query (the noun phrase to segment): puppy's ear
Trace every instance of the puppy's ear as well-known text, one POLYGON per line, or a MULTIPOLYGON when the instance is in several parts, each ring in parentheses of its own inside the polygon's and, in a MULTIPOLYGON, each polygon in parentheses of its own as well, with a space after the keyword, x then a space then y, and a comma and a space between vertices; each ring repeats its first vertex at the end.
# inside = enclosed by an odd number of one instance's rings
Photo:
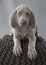
POLYGON ((36 23, 34 13, 31 11, 30 23, 30 25, 32 29, 35 28, 36 23))
POLYGON ((14 29, 17 25, 17 10, 14 10, 11 14, 10 16, 9 23, 14 29))

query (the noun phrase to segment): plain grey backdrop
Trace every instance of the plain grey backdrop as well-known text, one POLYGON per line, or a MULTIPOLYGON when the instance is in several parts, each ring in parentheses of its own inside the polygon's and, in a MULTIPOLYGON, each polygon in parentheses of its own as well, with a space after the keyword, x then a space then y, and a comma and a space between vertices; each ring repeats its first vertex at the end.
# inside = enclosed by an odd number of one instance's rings
POLYGON ((1 37, 6 34, 10 34, 9 20, 9 16, 13 9, 20 5, 21 4, 27 4, 33 11, 35 15, 37 23, 38 23, 38 35, 39 35, 46 39, 46 0, 0 0, 0 37, 1 37))

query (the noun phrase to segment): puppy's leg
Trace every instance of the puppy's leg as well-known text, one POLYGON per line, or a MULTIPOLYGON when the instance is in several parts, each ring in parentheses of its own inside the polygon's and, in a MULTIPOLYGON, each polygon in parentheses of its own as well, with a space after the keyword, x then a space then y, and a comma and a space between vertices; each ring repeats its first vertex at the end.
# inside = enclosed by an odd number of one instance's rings
POLYGON ((31 60, 36 58, 37 57, 37 53, 35 48, 36 38, 35 36, 34 38, 28 37, 29 41, 28 50, 28 56, 31 60))
POLYGON ((22 52, 20 41, 19 39, 14 36, 13 38, 14 42, 13 53, 13 54, 17 56, 18 55, 19 57, 22 52))

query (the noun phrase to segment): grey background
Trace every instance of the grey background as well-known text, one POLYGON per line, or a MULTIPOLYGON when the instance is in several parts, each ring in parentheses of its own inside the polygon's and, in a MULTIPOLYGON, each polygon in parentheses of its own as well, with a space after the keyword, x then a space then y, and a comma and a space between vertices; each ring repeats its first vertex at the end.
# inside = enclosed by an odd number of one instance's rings
POLYGON ((18 5, 23 4, 27 4, 33 11, 36 17, 36 20, 38 24, 38 35, 39 35, 46 39, 46 0, 0 0, 0 37, 1 37, 5 34, 9 34, 10 33, 9 22, 9 16, 13 9, 17 7, 18 5))

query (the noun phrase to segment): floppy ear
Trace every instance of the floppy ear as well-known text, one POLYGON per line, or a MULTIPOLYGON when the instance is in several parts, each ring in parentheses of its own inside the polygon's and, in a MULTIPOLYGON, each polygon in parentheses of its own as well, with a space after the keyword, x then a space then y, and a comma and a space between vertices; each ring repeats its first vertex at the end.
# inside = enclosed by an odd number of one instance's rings
POLYGON ((31 11, 30 23, 30 25, 32 29, 35 28, 36 23, 34 13, 31 11))
POLYGON ((17 15, 16 17, 17 11, 15 9, 11 14, 10 16, 9 23, 14 29, 17 25, 17 15))

